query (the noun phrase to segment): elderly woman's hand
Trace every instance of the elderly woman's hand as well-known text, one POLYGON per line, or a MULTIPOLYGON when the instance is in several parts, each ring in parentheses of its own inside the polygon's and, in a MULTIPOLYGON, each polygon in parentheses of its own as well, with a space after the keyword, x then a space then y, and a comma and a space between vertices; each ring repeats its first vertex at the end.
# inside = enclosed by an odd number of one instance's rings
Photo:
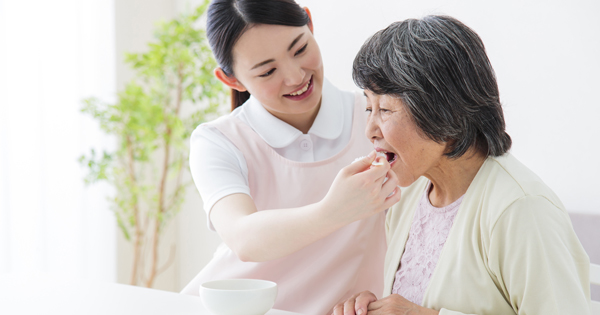
MULTIPOLYGON (((405 315, 409 314, 414 315, 418 314, 427 315, 436 315, 440 313, 438 311, 420 306, 409 301, 400 295, 396 294, 392 294, 392 295, 377 301, 368 304, 368 314, 371 315, 385 315, 383 314, 405 315)), ((363 307, 362 305, 358 305, 358 307, 363 307)))
POLYGON ((414 315, 418 314, 427 315, 436 315, 440 313, 435 310, 426 308, 413 303, 407 300, 403 297, 397 294, 393 294, 378 301, 374 294, 368 291, 365 291, 353 296, 345 302, 339 304, 334 307, 333 315, 407 315, 409 314, 414 315))
POLYGON ((351 297, 346 301, 344 303, 340 303, 335 306, 333 311, 333 315, 365 315, 369 303, 377 301, 376 296, 372 293, 368 291, 363 291, 363 292, 356 294, 351 297))

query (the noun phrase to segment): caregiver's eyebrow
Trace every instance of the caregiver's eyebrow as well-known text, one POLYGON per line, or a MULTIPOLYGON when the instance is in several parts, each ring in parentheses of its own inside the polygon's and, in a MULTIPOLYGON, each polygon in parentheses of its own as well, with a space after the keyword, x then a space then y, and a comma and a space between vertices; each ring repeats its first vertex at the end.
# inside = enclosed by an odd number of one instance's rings
POLYGON ((250 69, 251 70, 253 70, 264 65, 275 61, 274 59, 269 59, 264 61, 263 61, 257 64, 250 69))
MULTIPOLYGON (((253 66, 250 70, 253 70, 264 65, 276 61, 273 59, 270 59, 263 61, 253 66)), ((294 46, 301 38, 304 34, 305 33, 302 33, 294 39, 288 48, 288 51, 290 51, 294 46)))
POLYGON ((290 51, 293 47, 301 38, 304 34, 303 32, 302 34, 301 34, 294 39, 288 48, 288 51, 290 51))

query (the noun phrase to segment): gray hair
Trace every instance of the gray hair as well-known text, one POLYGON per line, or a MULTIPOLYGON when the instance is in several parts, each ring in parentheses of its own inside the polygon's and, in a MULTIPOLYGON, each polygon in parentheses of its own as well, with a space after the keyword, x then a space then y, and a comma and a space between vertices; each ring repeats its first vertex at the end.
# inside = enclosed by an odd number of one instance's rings
POLYGON ((439 143, 445 142, 449 144, 450 151, 444 154, 450 158, 457 158, 466 153, 469 148, 473 147, 487 156, 500 156, 510 149, 512 140, 505 130, 505 121, 499 97, 499 92, 494 72, 481 40, 475 32, 456 19, 446 16, 427 16, 422 19, 410 19, 394 23, 378 32, 364 43, 354 61, 353 68, 353 79, 358 86, 380 95, 386 94, 398 97, 402 100, 417 126, 429 138, 439 143))

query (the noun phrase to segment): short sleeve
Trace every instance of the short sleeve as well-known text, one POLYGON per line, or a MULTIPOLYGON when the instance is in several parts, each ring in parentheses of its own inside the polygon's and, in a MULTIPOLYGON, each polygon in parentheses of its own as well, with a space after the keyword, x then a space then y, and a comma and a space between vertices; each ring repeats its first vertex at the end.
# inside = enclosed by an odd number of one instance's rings
POLYGON ((589 259, 573 230, 567 213, 542 196, 524 196, 508 207, 498 219, 491 232, 488 261, 491 271, 496 277, 503 294, 517 314, 542 314, 546 315, 573 314, 589 314, 589 259))
POLYGON ((197 127, 191 135, 189 164, 194 183, 202 198, 207 216, 207 220, 209 229, 215 230, 210 220, 210 212, 215 203, 226 196, 237 193, 242 193, 250 195, 248 183, 248 172, 246 162, 242 153, 220 132, 215 128, 205 124, 197 127))

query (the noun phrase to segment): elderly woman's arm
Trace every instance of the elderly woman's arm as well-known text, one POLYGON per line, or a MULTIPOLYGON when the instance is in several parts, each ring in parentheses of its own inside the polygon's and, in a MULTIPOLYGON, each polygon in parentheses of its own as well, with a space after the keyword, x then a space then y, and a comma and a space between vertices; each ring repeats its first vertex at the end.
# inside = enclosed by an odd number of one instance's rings
POLYGON ((496 278, 496 282, 503 291, 505 297, 517 314, 589 314, 590 287, 589 282, 589 259, 574 232, 567 213, 544 197, 528 195, 519 199, 505 210, 494 226, 491 232, 488 262, 491 272, 496 278))
MULTIPOLYGON (((490 274, 501 293, 514 310, 515 314, 526 315, 590 314, 589 305, 590 298, 589 269, 589 259, 573 230, 567 213, 543 196, 526 195, 511 204, 496 221, 489 234, 488 263, 490 274)), ((440 309, 440 315, 461 315, 460 310, 440 309)))

